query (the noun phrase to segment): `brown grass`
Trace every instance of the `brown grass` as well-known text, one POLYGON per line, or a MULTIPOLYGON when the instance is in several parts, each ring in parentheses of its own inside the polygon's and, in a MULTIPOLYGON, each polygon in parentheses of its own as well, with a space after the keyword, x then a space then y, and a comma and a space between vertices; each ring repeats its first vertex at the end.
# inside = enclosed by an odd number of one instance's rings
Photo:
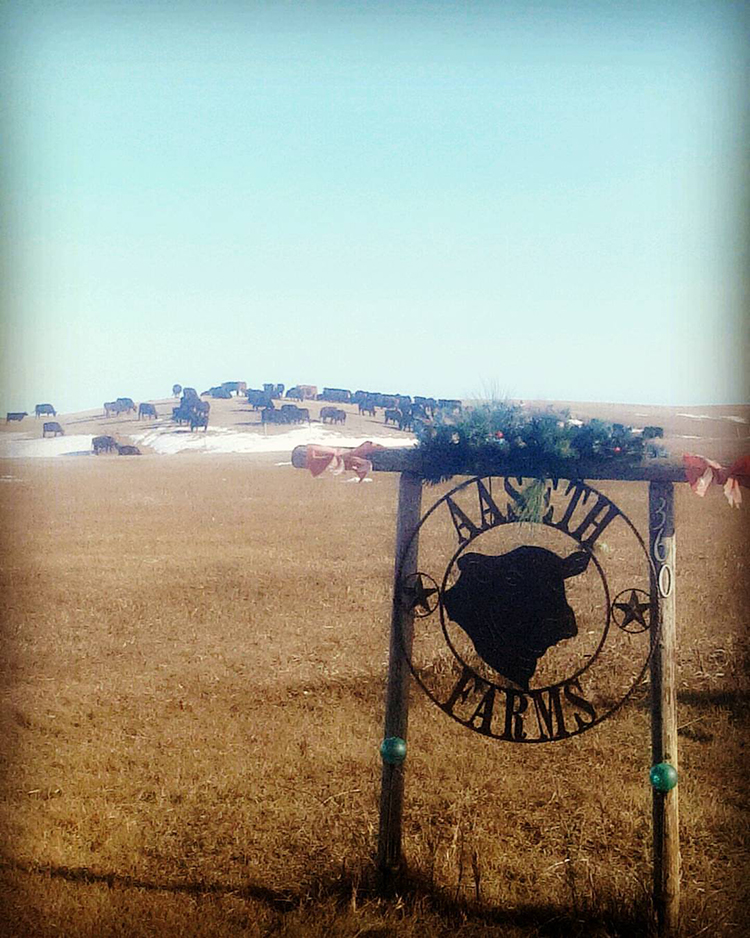
MULTIPOLYGON (((3 680, 2 870, 3 934, 22 936, 195 935, 460 936, 644 935, 649 933, 650 851, 649 732, 646 687, 616 718, 569 742, 529 748, 488 741, 457 726, 414 689, 407 765, 406 852, 410 871, 398 896, 383 900, 372 888, 397 480, 381 474, 371 485, 348 485, 246 457, 180 458, 81 458, 4 462, 0 506, 5 523, 2 553, 3 680)), ((747 870, 747 805, 743 774, 747 730, 747 509, 733 513, 716 492, 701 502, 681 487, 677 497, 683 935, 744 935, 747 870)), ((641 517, 645 488, 620 484, 608 490, 628 513, 641 517)))

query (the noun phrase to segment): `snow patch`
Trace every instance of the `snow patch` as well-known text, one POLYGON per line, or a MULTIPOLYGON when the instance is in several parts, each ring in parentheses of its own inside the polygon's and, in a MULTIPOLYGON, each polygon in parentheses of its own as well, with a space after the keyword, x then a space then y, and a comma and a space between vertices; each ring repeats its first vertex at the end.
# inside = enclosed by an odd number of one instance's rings
POLYGON ((194 433, 166 428, 154 428, 142 434, 133 434, 132 439, 138 445, 147 446, 159 454, 175 454, 181 452, 231 453, 270 453, 289 452, 299 445, 316 444, 334 447, 356 447, 366 440, 388 447, 411 447, 417 444, 415 438, 380 437, 362 436, 356 437, 348 436, 326 425, 312 425, 308 427, 299 427, 284 433, 266 435, 262 432, 237 431, 231 428, 216 427, 194 433))
POLYGON ((5 434, 0 441, 0 458, 29 458, 63 456, 91 451, 93 435, 77 435, 30 439, 20 434, 5 434))

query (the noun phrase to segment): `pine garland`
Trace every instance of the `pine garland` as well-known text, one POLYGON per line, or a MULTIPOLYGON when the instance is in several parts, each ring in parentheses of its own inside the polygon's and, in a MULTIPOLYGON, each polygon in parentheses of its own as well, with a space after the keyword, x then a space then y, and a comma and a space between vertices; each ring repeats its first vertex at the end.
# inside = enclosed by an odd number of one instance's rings
POLYGON ((646 456, 665 456, 663 448, 647 442, 630 427, 595 419, 582 423, 571 420, 569 412, 550 410, 526 415, 520 406, 506 403, 489 403, 466 409, 461 415, 450 417, 438 413, 433 420, 420 422, 415 428, 419 442, 418 451, 422 458, 422 475, 430 484, 448 480, 454 475, 493 470, 499 475, 515 475, 530 478, 579 478, 578 464, 611 463, 619 465, 636 465, 646 456))

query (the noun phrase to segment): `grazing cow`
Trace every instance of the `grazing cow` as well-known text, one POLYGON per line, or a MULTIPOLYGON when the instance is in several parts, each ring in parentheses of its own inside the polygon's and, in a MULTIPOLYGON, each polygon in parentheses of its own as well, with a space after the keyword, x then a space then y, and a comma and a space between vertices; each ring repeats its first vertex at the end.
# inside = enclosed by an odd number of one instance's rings
POLYGON ((103 406, 105 416, 108 417, 119 414, 121 412, 121 408, 118 402, 114 401, 112 402, 105 402, 103 406))
POLYGON ((16 421, 20 422, 29 414, 26 412, 7 412, 6 423, 16 421))
POLYGON ((124 412, 127 413, 131 411, 135 413, 137 410, 136 406, 132 399, 128 397, 119 397, 116 402, 120 408, 120 412, 124 412))
POLYGON ((318 399, 332 403, 350 403, 352 399, 352 394, 350 390, 337 388, 324 388, 322 394, 318 395, 318 399))
POLYGON ((172 395, 175 397, 179 397, 182 392, 182 386, 177 383, 172 386, 172 395))
POLYGON ((287 399, 301 401, 305 398, 301 389, 297 387, 294 387, 287 390, 286 395, 285 395, 287 399))
POLYGON ((578 634, 574 612, 566 601, 564 580, 585 572, 591 555, 583 551, 577 551, 563 558, 543 547, 522 546, 498 557, 469 552, 458 557, 457 564, 460 574, 455 584, 444 593, 442 602, 447 615, 466 632, 479 656, 500 674, 527 690, 539 660, 553 646, 578 634))
POLYGON ((337 423, 345 423, 346 419, 346 412, 341 409, 332 407, 322 407, 320 413, 320 417, 322 424, 329 420, 332 424, 337 423))
POLYGON ((98 456, 101 452, 109 452, 117 449, 117 441, 111 436, 103 435, 92 438, 92 446, 94 454, 98 456))
POLYGON ((42 404, 37 404, 35 407, 35 417, 37 418, 41 415, 49 415, 56 416, 56 411, 52 405, 48 403, 44 403, 42 404))
POLYGON ((247 383, 244 381, 232 381, 228 382, 222 382, 221 388, 229 392, 231 397, 232 391, 237 395, 235 396, 245 395, 247 388, 247 383))
POLYGON ((59 422, 45 422, 43 425, 43 437, 46 437, 49 432, 54 436, 60 435, 64 435, 64 431, 59 422))
POLYGON ((140 451, 137 446, 131 445, 125 445, 115 444, 119 455, 141 455, 140 451))
POLYGON ((452 399, 440 399, 436 402, 439 409, 449 414, 460 413, 462 412, 462 403, 460 400, 452 399))
POLYGON ((248 389, 246 392, 248 403, 252 406, 253 410, 259 410, 268 407, 272 404, 272 395, 270 391, 257 389, 248 389))
POLYGON ((392 423, 396 425, 400 425, 402 418, 402 414, 400 410, 393 408, 387 408, 384 413, 384 421, 385 425, 392 423))
POLYGON ((290 421, 288 412, 283 412, 271 407, 266 407, 261 410, 261 422, 264 424, 288 424, 290 421))
POLYGON ((197 428, 202 427, 205 433, 207 429, 208 423, 208 413, 203 413, 193 412, 190 418, 190 426, 191 432, 197 428))
POLYGON ((158 415, 154 404, 146 402, 139 403, 138 414, 138 419, 140 420, 142 416, 156 419, 158 415))
POLYGON ((287 422, 296 424, 306 421, 309 423, 310 419, 309 414, 309 409, 305 408, 301 408, 296 405, 285 404, 281 406, 280 412, 286 416, 287 422))
POLYGON ((365 396, 358 401, 358 411, 360 416, 367 413, 374 417, 376 416, 376 406, 373 399, 370 395, 365 396))
POLYGON ((182 391, 182 400, 195 399, 199 399, 196 389, 191 387, 185 387, 182 391))

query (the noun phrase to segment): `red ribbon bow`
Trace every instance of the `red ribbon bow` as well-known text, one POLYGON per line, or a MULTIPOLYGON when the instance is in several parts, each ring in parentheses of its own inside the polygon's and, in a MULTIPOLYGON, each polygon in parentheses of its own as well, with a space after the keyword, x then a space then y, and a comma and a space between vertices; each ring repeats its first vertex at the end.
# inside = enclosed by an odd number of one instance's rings
POLYGON ((374 451, 384 449, 382 445, 367 441, 350 450, 343 450, 312 444, 307 445, 306 462, 307 467, 313 476, 318 476, 328 469, 335 474, 340 474, 347 470, 355 472, 361 482, 369 473, 372 469, 372 463, 366 457, 374 451))
POLYGON ((728 468, 723 467, 715 461, 699 455, 684 454, 683 458, 688 482, 695 493, 703 498, 708 488, 713 484, 723 485, 725 495, 730 504, 738 508, 742 500, 740 486, 750 488, 750 455, 741 457, 728 468))

